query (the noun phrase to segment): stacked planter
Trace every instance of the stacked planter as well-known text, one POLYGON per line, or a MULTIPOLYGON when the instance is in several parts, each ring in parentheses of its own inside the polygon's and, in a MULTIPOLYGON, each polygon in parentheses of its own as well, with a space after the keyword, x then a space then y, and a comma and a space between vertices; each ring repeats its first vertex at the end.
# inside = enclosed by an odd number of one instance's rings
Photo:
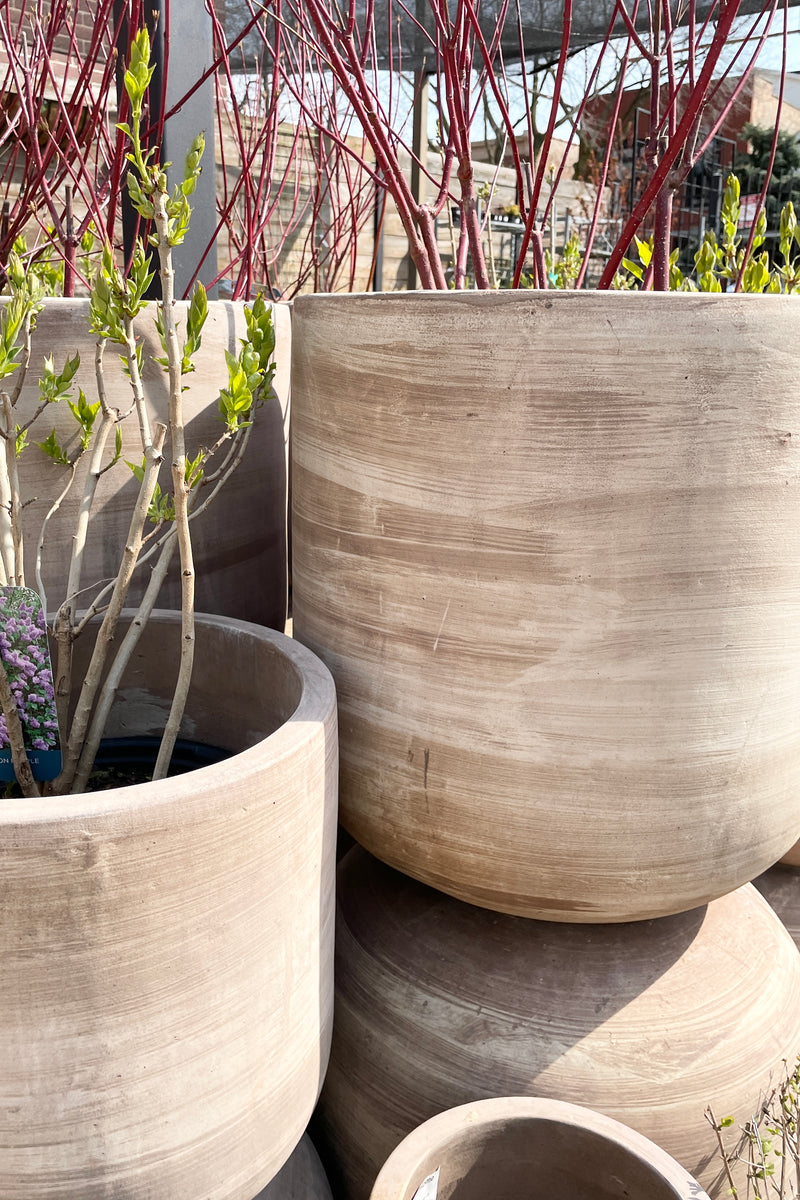
POLYGON ((336 680, 340 707, 341 821, 382 865, 355 849, 341 869, 336 1034, 318 1122, 344 1197, 365 1198, 383 1159, 412 1127, 440 1110, 481 1097, 517 1093, 554 1097, 595 1107, 655 1140, 714 1191, 713 1139, 702 1108, 749 1114, 772 1069, 800 1048, 800 957, 785 930, 748 883, 791 847, 800 829, 799 647, 790 634, 800 614, 800 475, 797 464, 796 315, 783 297, 565 293, 300 297, 293 318, 293 567, 295 635, 325 660, 336 680))

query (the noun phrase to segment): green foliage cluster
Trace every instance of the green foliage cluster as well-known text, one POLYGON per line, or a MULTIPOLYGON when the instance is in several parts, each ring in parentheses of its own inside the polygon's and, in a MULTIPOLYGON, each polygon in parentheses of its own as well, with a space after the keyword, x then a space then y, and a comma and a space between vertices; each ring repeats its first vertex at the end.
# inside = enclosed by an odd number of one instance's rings
POLYGON ((800 142, 796 135, 780 129, 775 140, 775 129, 748 123, 743 128, 742 133, 749 143, 748 152, 738 158, 734 171, 748 193, 761 193, 768 169, 770 176, 765 199, 768 223, 771 229, 777 226, 782 207, 790 200, 796 208, 800 203, 800 142), (770 169, 773 145, 775 141, 775 157, 770 169))
POLYGON ((710 1108, 705 1114, 716 1135, 719 1152, 729 1186, 728 1194, 743 1200, 797 1200, 800 1196, 800 1059, 792 1066, 788 1066, 782 1080, 766 1097, 758 1110, 740 1129, 738 1140, 733 1146, 725 1146, 725 1131, 735 1128, 733 1115, 717 1120, 710 1108))
MULTIPOLYGON (((171 164, 158 162, 155 148, 144 150, 141 140, 141 128, 143 112, 148 90, 155 68, 151 63, 151 45, 147 29, 143 28, 137 34, 132 45, 130 62, 124 76, 124 86, 131 104, 131 121, 118 126, 129 138, 131 149, 126 158, 133 168, 127 175, 127 185, 132 205, 146 221, 155 217, 154 194, 167 192, 167 170, 171 164)), ((199 133, 195 138, 186 157, 183 178, 175 188, 166 205, 169 224, 166 236, 166 243, 172 247, 180 245, 185 238, 191 214, 189 198, 195 190, 200 173, 205 141, 203 133, 199 133)), ((152 235, 151 243, 157 246, 157 235, 152 235)))
MULTIPOLYGON (((132 321, 146 308, 148 291, 157 271, 141 237, 136 242, 129 271, 123 274, 109 245, 104 244, 91 288, 89 328, 100 340, 120 345, 123 370, 141 375, 144 367, 142 342, 133 334, 132 321)), ((275 373, 275 337, 271 309, 261 294, 245 310, 247 333, 236 355, 226 351, 229 384, 220 391, 218 409, 225 428, 223 438, 230 438, 251 424, 254 409, 269 395, 275 373)), ((64 271, 29 253, 24 238, 19 238, 9 258, 7 277, 10 297, 0 312, 0 384, 20 368, 24 348, 47 296, 60 295, 64 271)), ((140 133, 145 98, 152 73, 149 36, 145 28, 134 39, 130 64, 123 80, 131 103, 131 122, 119 125, 131 143, 127 184, 133 205, 145 220, 154 219, 154 193, 167 190, 167 164, 158 163, 155 150, 143 150, 140 133)), ((40 403, 30 419, 17 429, 17 455, 28 446, 28 429, 49 405, 66 400, 77 425, 77 450, 70 452, 54 430, 36 445, 57 465, 72 468, 89 446, 101 403, 89 401, 81 388, 74 400, 72 384, 81 362, 77 353, 58 370, 52 356, 44 359, 38 381, 40 403)), ((204 139, 198 134, 187 155, 183 177, 166 202, 169 247, 181 244, 187 231, 191 214, 189 202, 200 173, 204 139)), ((196 284, 189 302, 181 354, 181 376, 194 372, 194 357, 202 344, 202 329, 208 316, 208 300, 202 284, 196 284)), ((174 500, 157 485, 148 516, 156 525, 175 520, 174 500)), ((203 482, 207 450, 200 449, 195 458, 186 461, 186 481, 191 490, 203 482)), ((154 318, 164 354, 153 359, 166 371, 170 370, 161 311, 154 318)), ((89 229, 80 244, 86 257, 97 253, 95 234, 89 229)), ((122 433, 117 424, 114 452, 104 471, 116 465, 122 454, 122 433)), ((144 469, 137 464, 127 464, 141 483, 144 469)), ((159 243, 155 233, 148 240, 154 247, 159 243)))
MULTIPOLYGON (((94 335, 95 398, 90 400, 78 385, 80 357, 76 352, 60 364, 47 355, 38 371, 38 404, 22 426, 14 424, 24 383, 31 377, 32 335, 46 295, 60 288, 60 276, 19 242, 5 272, 11 296, 0 309, 0 436, 5 443, 0 487, 8 498, 0 507, 2 584, 26 585, 19 458, 27 448, 29 427, 53 405, 65 402, 76 425, 63 442, 54 428, 37 446, 62 472, 54 478, 58 493, 44 519, 36 549, 36 581, 46 610, 41 561, 47 527, 78 477, 77 462, 88 452, 88 468, 80 474, 82 493, 73 537, 66 597, 57 610, 53 628, 58 656, 60 721, 67 732, 61 773, 44 787, 56 792, 84 790, 116 686, 176 550, 180 553, 182 590, 180 670, 154 774, 160 779, 167 771, 188 693, 193 659, 193 571, 189 522, 209 505, 242 459, 256 409, 269 397, 275 369, 272 309, 260 296, 245 310, 246 332, 236 352, 226 352, 227 382, 219 392, 220 430, 212 445, 187 453, 181 400, 185 378, 193 372, 209 311, 205 289, 198 283, 183 314, 175 307, 172 251, 186 236, 204 145, 200 135, 192 143, 179 184, 169 191, 166 163, 159 162, 157 148, 143 148, 141 131, 146 93, 153 73, 148 33, 142 29, 134 39, 132 57, 124 78, 130 105, 130 121, 120 126, 129 144, 127 183, 132 202, 144 222, 145 235, 136 241, 128 269, 120 269, 112 245, 87 238, 82 248, 99 262, 89 296, 89 332, 94 335), (83 586, 81 577, 90 516, 99 478, 121 460, 123 444, 121 424, 135 412, 143 461, 127 463, 139 484, 116 578, 83 586), (135 322, 145 312, 150 286, 158 273, 163 294, 154 319, 163 352, 152 360, 167 374, 168 413, 151 422, 144 381, 145 353, 135 322), (110 665, 107 659, 135 567, 156 556, 139 612, 142 621, 129 629, 110 665), (103 619, 74 713, 67 713, 73 643, 95 614, 103 619), (130 383, 130 407, 118 409, 109 404, 105 379, 106 352, 115 345, 130 383), (168 429, 170 436, 171 485, 162 489, 158 481, 168 429), (88 611, 77 613, 77 598, 95 589, 88 611), (146 520, 161 528, 143 537, 146 520), (112 431, 116 437, 113 453, 107 449, 112 431)), ((5 688, 0 704, 8 725, 16 776, 25 796, 42 795, 15 725, 15 699, 5 688)))
MULTIPOLYGON (((781 211, 779 245, 780 263, 772 263, 766 250, 756 253, 763 246, 767 228, 765 211, 761 209, 757 218, 752 244, 748 249, 749 229, 741 229, 740 180, 733 174, 727 178, 721 210, 721 235, 719 239, 713 230, 707 231, 702 244, 694 257, 695 269, 691 275, 684 274, 677 265, 678 251, 674 249, 670 256, 670 291, 720 292, 733 289, 741 276, 741 291, 755 293, 790 293, 800 290, 800 231, 793 204, 790 200, 781 211)), ((623 261, 624 270, 618 272, 613 285, 618 289, 637 289, 643 282, 652 257, 653 249, 652 240, 646 242, 636 238, 637 259, 626 257, 623 261)))

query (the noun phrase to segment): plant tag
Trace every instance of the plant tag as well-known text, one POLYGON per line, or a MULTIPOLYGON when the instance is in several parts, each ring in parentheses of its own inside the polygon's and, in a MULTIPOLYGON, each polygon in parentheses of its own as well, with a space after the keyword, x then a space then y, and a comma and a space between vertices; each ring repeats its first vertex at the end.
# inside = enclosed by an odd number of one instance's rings
POLYGON ((420 1185, 414 1195, 413 1200, 436 1200, 438 1191, 438 1186, 440 1171, 438 1167, 434 1172, 426 1177, 420 1185))
MULTIPOLYGON (((39 595, 32 589, 15 586, 1 586, 0 591, 0 655, 20 717, 25 745, 34 779, 41 781, 54 779, 61 772, 61 751, 46 623, 39 595)), ((10 781, 16 778, 6 726, 5 716, 0 712, 0 780, 10 781)))

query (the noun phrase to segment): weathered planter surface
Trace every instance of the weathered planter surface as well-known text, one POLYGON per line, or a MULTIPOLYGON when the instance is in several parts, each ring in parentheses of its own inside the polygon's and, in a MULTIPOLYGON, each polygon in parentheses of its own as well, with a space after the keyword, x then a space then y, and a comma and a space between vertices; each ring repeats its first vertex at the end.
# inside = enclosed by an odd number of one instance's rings
POLYGON ((796 945, 800 948, 800 870, 794 867, 779 864, 755 879, 754 884, 774 910, 794 940, 796 945))
MULTIPOLYGON (((240 621, 203 617, 198 623, 196 667, 183 735, 238 752, 229 760, 177 778, 73 797, 0 803, 0 1197, 4 1200, 167 1200, 250 1200, 277 1172, 303 1134, 326 1068, 331 1024, 336 783, 335 695, 329 674, 313 655, 282 635, 240 621)), ((111 736, 155 733, 162 727, 180 645, 176 614, 159 614, 126 678, 108 731, 111 736)))
POLYGON ((371 1200, 413 1200, 418 1188, 430 1174, 439 1169, 437 1200, 483 1200, 488 1195, 500 1200, 517 1200, 534 1186, 539 1195, 556 1200, 709 1200, 694 1178, 658 1146, 618 1122, 583 1107, 550 1100, 515 1096, 478 1101, 451 1109, 418 1127, 399 1145, 382 1168, 371 1193, 371 1200))
POLYGON ((777 860, 797 837, 800 820, 800 643, 793 633, 800 619, 800 346, 792 297, 511 292, 298 297, 293 314, 293 592, 295 636, 315 650, 333 670, 340 701, 343 823, 360 843, 401 871, 476 904, 529 917, 585 922, 646 918, 691 908, 737 887, 777 860))
MULTIPOLYGON (((210 508, 193 521, 197 609, 261 623, 283 630, 287 603, 286 537, 288 408, 291 323, 287 305, 273 307, 276 332, 276 396, 259 409, 246 455, 210 508)), ((224 350, 236 352, 246 331, 242 304, 211 301, 194 372, 185 377, 184 403, 189 455, 214 443, 224 430, 216 408, 220 387, 228 383, 224 350)), ((138 486, 124 460, 141 462, 141 446, 135 412, 123 422, 124 443, 122 460, 100 480, 84 570, 83 586, 114 576, 138 486)), ((18 423, 38 405, 37 381, 43 356, 52 354, 60 371, 66 359, 79 351, 82 363, 74 384, 83 388, 90 403, 97 400, 94 363, 95 339, 88 331, 88 299, 46 301, 34 334, 28 384, 20 397, 18 423)), ((36 499, 24 509, 27 579, 33 584, 36 545, 44 517, 69 476, 65 469, 54 464, 33 444, 24 453, 20 469, 24 500, 36 499)), ((63 598, 75 521, 87 465, 84 458, 74 486, 51 523, 45 551, 43 575, 50 610, 57 608, 63 598)), ((163 353, 152 321, 155 305, 148 307, 135 322, 144 345, 144 378, 151 419, 167 420, 166 374, 152 360, 163 353)), ((131 385, 121 370, 118 346, 107 345, 103 372, 110 406, 126 413, 131 407, 131 385)), ((65 403, 50 407, 33 428, 30 440, 42 441, 53 427, 72 453, 78 444, 77 427, 65 403)), ((158 603, 165 607, 179 607, 180 588, 177 557, 158 603)), ((151 568, 143 566, 134 578, 130 601, 141 595, 151 568)), ((166 451, 161 483, 169 485, 169 455, 166 451)), ((185 303, 177 306, 181 329, 185 328, 185 303)), ((105 463, 114 453, 112 437, 105 463)))
POLYGON ((586 1105, 628 1125, 661 1146, 714 1195, 727 1194, 714 1157, 715 1136, 702 1116, 706 1105, 746 1121, 769 1082, 800 1049, 800 954, 780 922, 751 884, 700 909, 652 921, 601 926, 530 921, 465 904, 401 875, 355 848, 339 867, 334 1033, 330 1064, 312 1133, 338 1200, 366 1200, 381 1166, 402 1139, 424 1120, 457 1105, 492 1096, 533 1095, 586 1105))

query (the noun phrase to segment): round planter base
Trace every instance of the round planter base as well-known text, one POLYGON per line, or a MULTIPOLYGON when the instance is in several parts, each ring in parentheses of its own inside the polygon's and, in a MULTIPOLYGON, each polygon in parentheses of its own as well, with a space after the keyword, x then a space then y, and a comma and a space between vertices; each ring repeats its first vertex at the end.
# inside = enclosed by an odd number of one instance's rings
POLYGON ((703 1117, 705 1106, 744 1121, 757 1105, 761 1091, 800 1050, 800 954, 773 911, 751 885, 690 912, 646 922, 590 926, 527 920, 467 905, 401 875, 356 848, 339 866, 335 1019, 331 1061, 312 1132, 335 1193, 343 1200, 366 1200, 382 1163, 410 1130, 437 1113, 476 1099, 531 1094, 586 1105, 626 1124, 663 1147, 712 1193, 720 1181, 713 1133, 703 1117))

